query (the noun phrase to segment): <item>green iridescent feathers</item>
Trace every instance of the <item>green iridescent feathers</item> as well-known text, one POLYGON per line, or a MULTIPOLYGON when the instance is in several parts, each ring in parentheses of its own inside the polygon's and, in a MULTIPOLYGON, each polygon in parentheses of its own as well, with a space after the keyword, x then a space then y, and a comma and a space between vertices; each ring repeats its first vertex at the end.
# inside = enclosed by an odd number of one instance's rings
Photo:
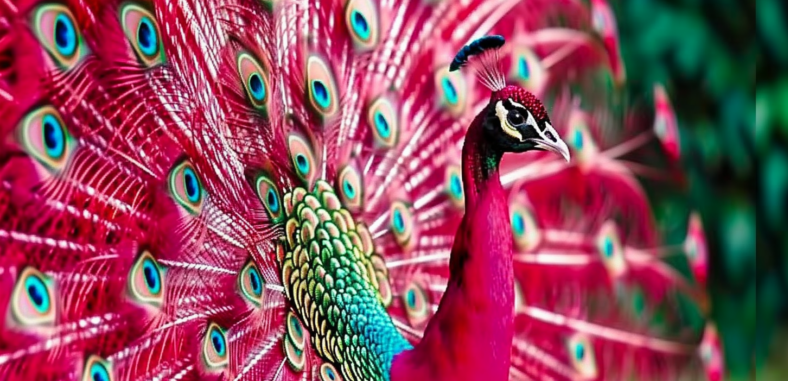
MULTIPOLYGON (((385 308, 391 301, 387 270, 381 257, 375 253, 367 226, 355 221, 328 183, 318 180, 312 193, 299 186, 284 196, 285 234, 277 247, 277 256, 281 264, 281 276, 285 284, 285 291, 309 332, 313 348, 319 355, 333 364, 349 379, 384 379, 393 356, 409 346, 395 328, 385 308)), ((303 351, 305 334, 299 319, 292 315, 287 320, 288 332, 285 350, 291 366, 299 370, 303 365, 300 357, 303 351)))

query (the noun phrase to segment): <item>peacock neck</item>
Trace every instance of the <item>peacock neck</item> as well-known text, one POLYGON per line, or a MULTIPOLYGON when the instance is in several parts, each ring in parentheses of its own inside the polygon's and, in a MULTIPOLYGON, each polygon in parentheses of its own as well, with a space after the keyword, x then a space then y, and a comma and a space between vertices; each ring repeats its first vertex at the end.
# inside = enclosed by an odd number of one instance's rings
POLYGON ((477 118, 467 132, 463 152, 463 178, 465 193, 466 213, 455 237, 450 260, 450 278, 436 315, 430 321, 421 341, 413 351, 405 352, 395 359, 392 369, 392 380, 475 380, 502 381, 508 379, 513 331, 514 297, 511 230, 506 193, 501 186, 498 169, 502 154, 489 144, 483 135, 481 120, 477 118))
POLYGON ((478 200, 486 196, 492 188, 501 187, 499 173, 499 166, 503 153, 484 138, 481 116, 478 116, 467 132, 462 152, 463 178, 466 215, 475 208, 478 200))

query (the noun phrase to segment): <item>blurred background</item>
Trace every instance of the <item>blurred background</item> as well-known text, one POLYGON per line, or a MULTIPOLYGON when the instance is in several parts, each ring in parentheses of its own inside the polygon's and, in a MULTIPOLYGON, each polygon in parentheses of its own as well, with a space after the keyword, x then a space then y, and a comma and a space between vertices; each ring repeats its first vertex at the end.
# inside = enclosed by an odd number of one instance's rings
POLYGON ((788 326, 787 321, 788 229, 788 152, 785 145, 788 132, 788 74, 788 29, 785 2, 776 0, 720 0, 611 0, 617 20, 630 93, 651 97, 653 83, 664 83, 677 114, 681 141, 682 163, 687 173, 690 198, 680 197, 656 205, 656 214, 669 221, 675 215, 675 225, 682 225, 687 208, 700 212, 709 243, 710 257, 709 290, 712 296, 711 313, 722 336, 727 366, 731 380, 755 379, 764 380, 788 380, 788 326))

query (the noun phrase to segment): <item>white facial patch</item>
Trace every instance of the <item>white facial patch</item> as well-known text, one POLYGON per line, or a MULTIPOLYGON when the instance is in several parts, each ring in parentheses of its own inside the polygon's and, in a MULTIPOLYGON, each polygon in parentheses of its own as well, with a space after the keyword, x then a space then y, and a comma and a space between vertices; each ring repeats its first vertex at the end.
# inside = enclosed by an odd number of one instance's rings
POLYGON ((495 109, 496 116, 499 118, 501 127, 504 133, 513 137, 519 141, 523 141, 522 134, 510 125, 507 118, 508 113, 508 109, 505 108, 502 101, 498 101, 496 104, 495 109))

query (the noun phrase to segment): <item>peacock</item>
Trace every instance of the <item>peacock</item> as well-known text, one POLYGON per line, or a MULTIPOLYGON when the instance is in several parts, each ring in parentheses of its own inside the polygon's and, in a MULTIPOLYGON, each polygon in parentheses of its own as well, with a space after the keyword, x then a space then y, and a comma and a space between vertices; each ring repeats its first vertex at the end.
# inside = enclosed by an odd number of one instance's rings
POLYGON ((654 120, 636 116, 622 99, 623 72, 611 13, 603 1, 437 0, 0 0, 0 375, 5 380, 540 380, 676 379, 721 367, 716 331, 687 323, 687 306, 704 305, 705 243, 699 221, 691 222, 685 243, 662 239, 643 181, 672 182, 679 144, 669 105, 658 109, 654 120), (686 276, 664 260, 684 256, 693 270, 686 276))

